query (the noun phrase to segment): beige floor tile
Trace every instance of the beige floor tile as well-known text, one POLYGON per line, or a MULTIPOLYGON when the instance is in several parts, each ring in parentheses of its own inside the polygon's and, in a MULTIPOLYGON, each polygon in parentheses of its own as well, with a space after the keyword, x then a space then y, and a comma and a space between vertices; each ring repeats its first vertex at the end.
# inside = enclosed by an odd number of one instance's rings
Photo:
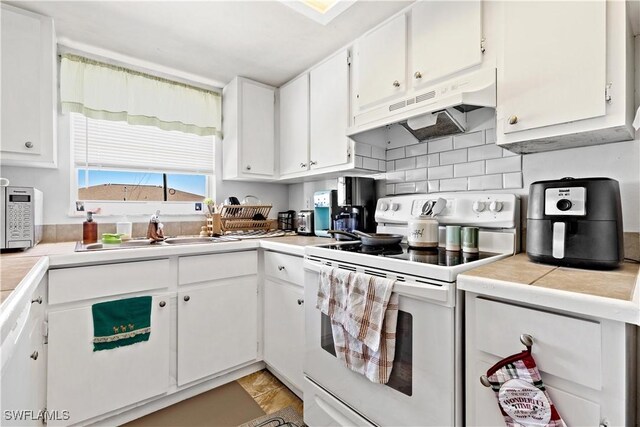
POLYGON ((297 396, 286 387, 283 386, 265 393, 253 398, 268 415, 290 406, 301 405, 300 400, 297 396))
POLYGON ((244 377, 238 380, 238 383, 254 398, 270 391, 283 387, 283 385, 279 380, 266 370, 262 370, 244 377))

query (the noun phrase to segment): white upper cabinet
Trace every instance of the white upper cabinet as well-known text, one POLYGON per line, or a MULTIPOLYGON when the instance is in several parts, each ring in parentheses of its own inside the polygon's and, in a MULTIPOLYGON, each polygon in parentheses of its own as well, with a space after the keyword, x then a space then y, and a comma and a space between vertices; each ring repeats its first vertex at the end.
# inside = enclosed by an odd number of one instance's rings
POLYGON ((499 144, 518 152, 533 152, 634 139, 628 122, 632 104, 633 89, 627 79, 632 71, 632 40, 627 33, 627 22, 624 2, 599 0, 572 2, 505 2, 503 11, 504 35, 502 50, 502 62, 498 75, 497 139, 499 144))
POLYGON ((320 169, 345 164, 351 161, 352 140, 346 136, 349 118, 349 52, 345 50, 339 53, 310 71, 310 169, 320 169))
POLYGON ((1 136, 1 164, 4 166, 57 167, 57 127, 56 39, 52 19, 2 4, 1 23, 1 136))
POLYGON ((237 76, 223 89, 223 179, 230 180, 274 180, 275 164, 275 88, 237 76))
POLYGON ((470 1, 418 1, 411 10, 410 53, 410 63, 409 76, 415 88, 435 81, 464 69, 480 64, 482 60, 481 44, 482 40, 482 31, 481 0, 475 0, 470 1))
POLYGON ((407 23, 405 14, 401 14, 356 41, 355 48, 355 89, 356 93, 355 110, 362 111, 386 101, 393 99, 405 93, 407 87, 406 58, 406 33, 407 23))
POLYGON ((280 125, 280 175, 283 176, 308 171, 309 120, 309 74, 307 72, 279 89, 280 115, 279 119, 280 125))

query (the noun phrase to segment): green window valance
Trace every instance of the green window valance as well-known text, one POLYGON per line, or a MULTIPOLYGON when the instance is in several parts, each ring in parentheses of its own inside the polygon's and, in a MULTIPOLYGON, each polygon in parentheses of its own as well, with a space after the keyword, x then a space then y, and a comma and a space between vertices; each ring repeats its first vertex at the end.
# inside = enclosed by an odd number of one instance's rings
POLYGON ((77 112, 94 119, 124 121, 136 125, 152 125, 164 130, 175 130, 202 136, 209 135, 220 135, 221 127, 221 95, 218 93, 142 73, 132 70, 95 61, 79 56, 66 54, 62 56, 60 78, 60 95, 63 112, 77 112))

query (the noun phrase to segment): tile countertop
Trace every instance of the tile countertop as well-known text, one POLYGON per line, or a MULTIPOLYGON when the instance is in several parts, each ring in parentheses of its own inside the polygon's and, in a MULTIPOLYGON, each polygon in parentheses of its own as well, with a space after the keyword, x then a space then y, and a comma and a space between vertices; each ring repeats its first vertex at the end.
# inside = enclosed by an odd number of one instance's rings
POLYGON ((4 302, 8 297, 20 284, 33 268, 44 259, 48 259, 48 265, 55 267, 61 267, 67 265, 78 265, 84 263, 100 263, 124 259, 153 257, 212 252, 243 250, 260 247, 270 250, 281 251, 300 256, 304 255, 304 246, 328 244, 336 240, 327 238, 300 236, 284 236, 272 238, 246 240, 239 242, 218 243, 209 245, 198 244, 154 247, 130 248, 119 250, 99 251, 80 253, 75 252, 76 242, 48 243, 41 243, 33 248, 22 251, 4 253, 0 254, 0 305, 4 302))
POLYGON ((458 289, 484 295, 590 316, 640 325, 640 264, 626 262, 614 270, 591 270, 561 267, 535 263, 529 260, 526 254, 517 255, 469 271, 457 277, 458 289))

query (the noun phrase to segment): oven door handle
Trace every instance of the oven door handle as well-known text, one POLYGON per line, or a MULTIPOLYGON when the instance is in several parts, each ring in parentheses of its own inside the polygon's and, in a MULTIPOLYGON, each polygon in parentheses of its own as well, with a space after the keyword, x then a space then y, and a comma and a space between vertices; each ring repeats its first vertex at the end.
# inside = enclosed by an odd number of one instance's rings
MULTIPOLYGON (((393 291, 399 295, 430 302, 436 302, 441 304, 454 306, 455 302, 455 297, 453 289, 450 283, 435 284, 400 281, 396 281, 393 291)), ((314 260, 304 259, 304 269, 319 274, 323 264, 314 260)))

